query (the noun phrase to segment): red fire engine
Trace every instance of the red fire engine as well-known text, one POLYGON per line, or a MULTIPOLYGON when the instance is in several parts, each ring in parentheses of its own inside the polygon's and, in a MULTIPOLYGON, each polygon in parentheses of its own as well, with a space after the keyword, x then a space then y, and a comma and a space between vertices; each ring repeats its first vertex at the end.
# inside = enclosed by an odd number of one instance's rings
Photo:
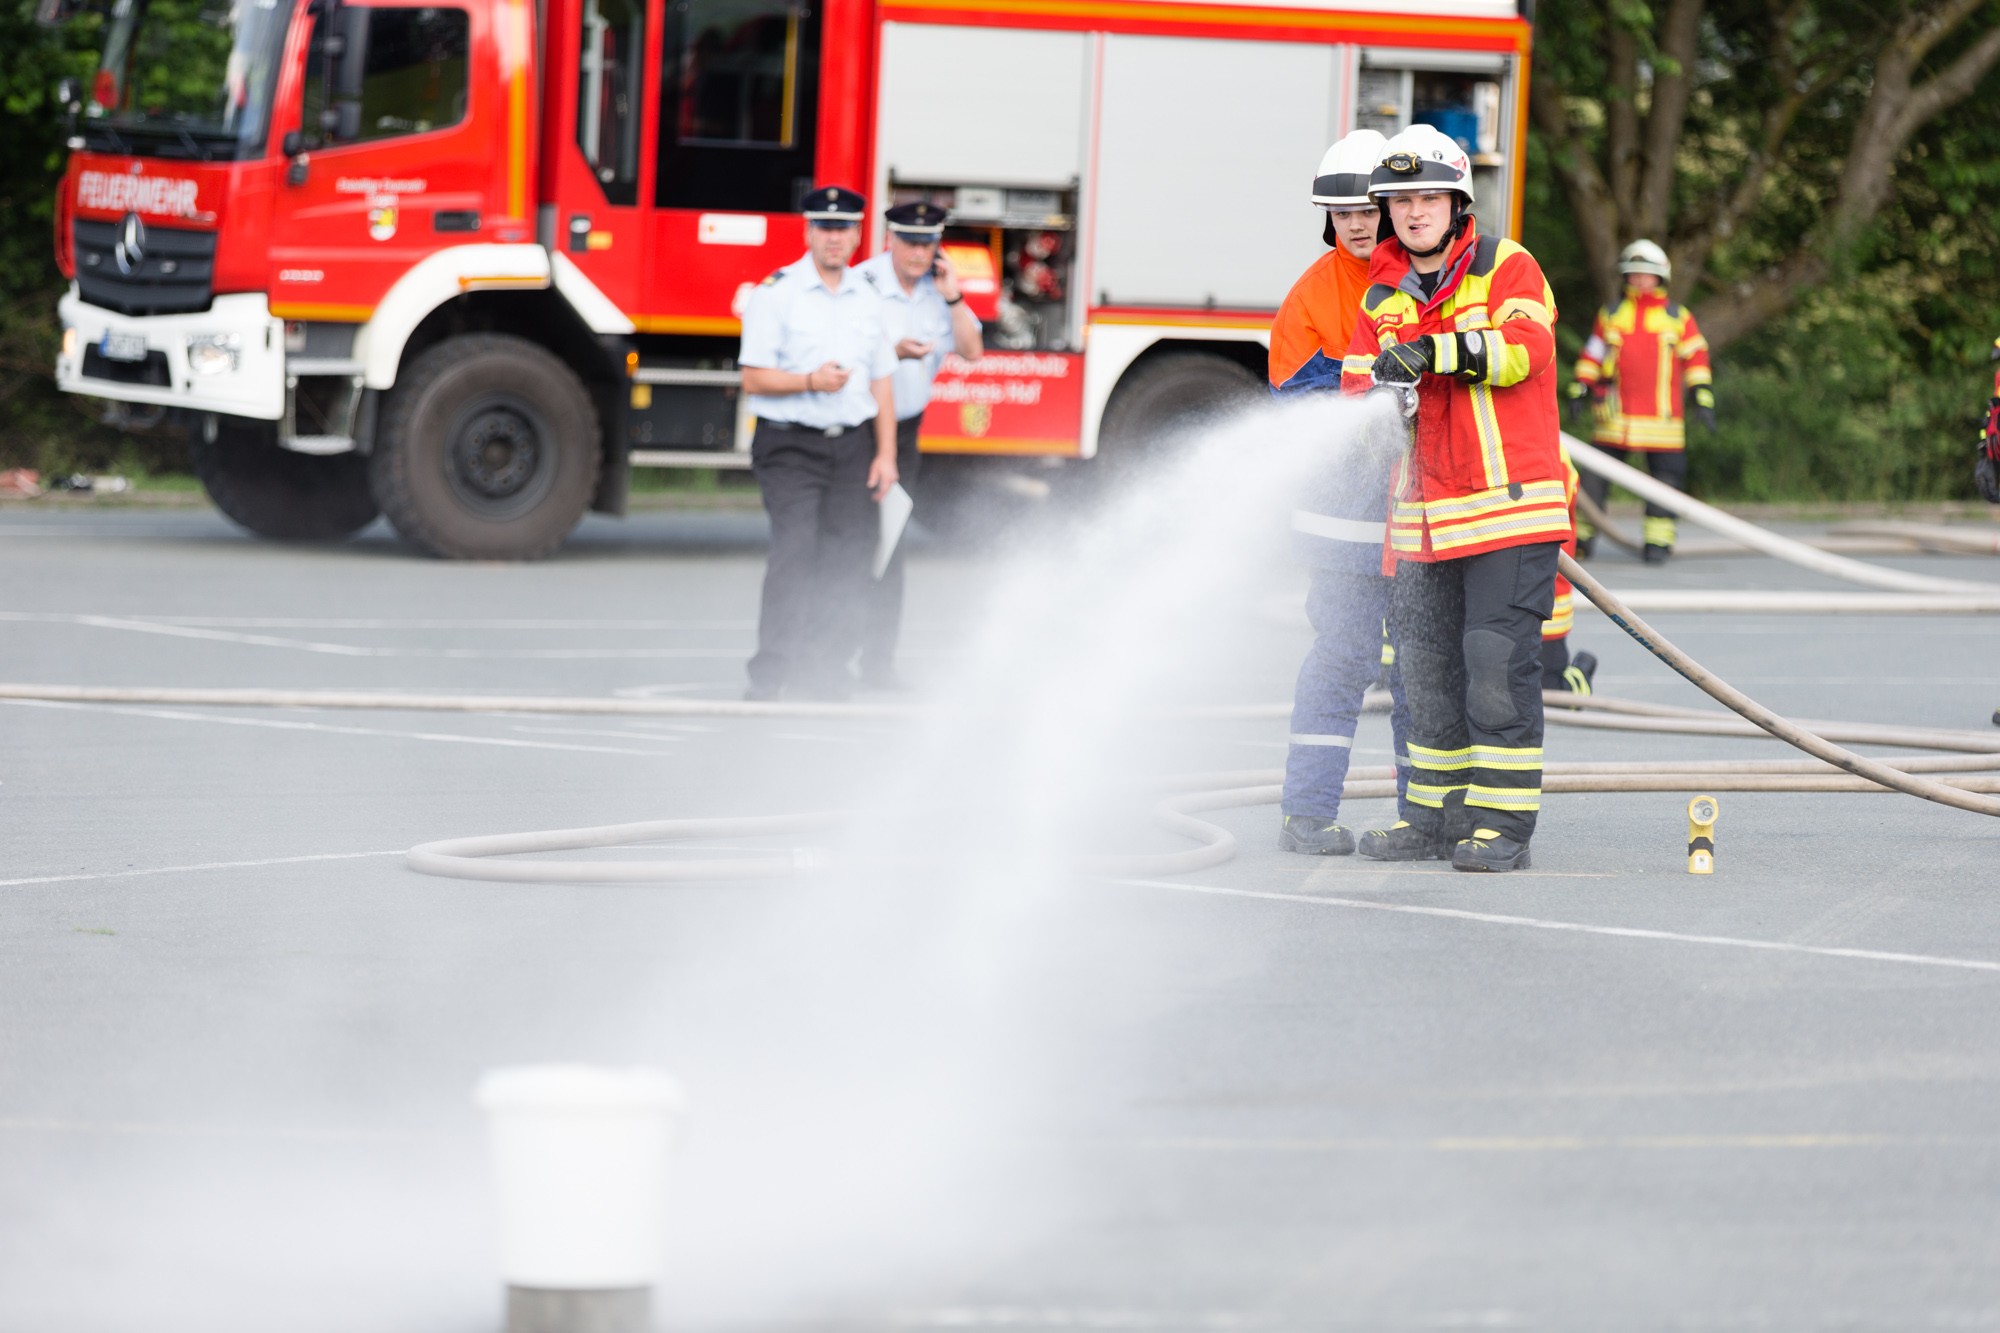
MULTIPOLYGON (((989 354, 943 374, 922 435, 927 453, 1004 456, 1032 469, 1138 452, 1171 421, 1222 398, 1260 393, 1270 312, 1320 247, 1305 184, 1324 145, 1352 128, 1437 124, 1473 152, 1482 227, 1509 234, 1519 227, 1529 24, 1513 0, 1202 0, 108 0, 101 72, 69 100, 76 127, 59 209, 61 388, 111 401, 133 421, 170 413, 188 427, 196 469, 222 511, 270 537, 337 537, 384 513, 412 544, 440 556, 521 557, 553 552, 586 509, 621 512, 632 466, 747 467, 735 356, 739 294, 804 249, 800 196, 816 180, 859 187, 877 209, 866 252, 880 246, 879 208, 916 197, 941 202, 989 354)), ((43 0, 50 22, 107 0, 43 0)))

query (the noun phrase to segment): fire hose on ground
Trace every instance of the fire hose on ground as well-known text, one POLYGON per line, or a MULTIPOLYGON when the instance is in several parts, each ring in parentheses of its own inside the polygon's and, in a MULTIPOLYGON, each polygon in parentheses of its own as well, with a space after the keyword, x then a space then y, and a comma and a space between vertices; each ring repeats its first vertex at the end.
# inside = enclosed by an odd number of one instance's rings
MULTIPOLYGON (((2000 815, 2000 735, 1860 724, 1825 727, 1856 741, 1966 751, 1958 756, 1904 756, 1872 760, 1766 708, 1714 675, 1654 629, 1567 555, 1560 568, 1578 589, 1648 651, 1744 720, 1698 710, 1548 693, 1549 721, 1695 734, 1769 735, 1813 756, 1805 761, 1731 761, 1550 764, 1544 771, 1543 791, 1609 793, 1707 791, 1804 792, 1900 792, 1979 814, 2000 815), (1598 717, 1563 711, 1576 702, 1604 710, 1598 717), (1991 774, 1934 782, 1922 773, 1991 774)), ((621 883, 781 877, 827 864, 825 856, 801 851, 723 861, 504 861, 491 858, 706 837, 825 832, 838 821, 833 815, 766 818, 677 820, 440 841, 413 848, 406 863, 425 874, 513 882, 621 883)), ((1194 847, 1165 853, 1079 857, 1073 867, 1080 874, 1116 877, 1148 877, 1190 873, 1228 862, 1238 851, 1234 833, 1197 815, 1225 809, 1274 804, 1282 794, 1282 771, 1258 770, 1177 778, 1167 785, 1191 789, 1166 797, 1154 813, 1159 828, 1193 840, 1194 847)), ((1345 800, 1393 797, 1397 791, 1392 767, 1352 770, 1342 794, 1345 800)))
MULTIPOLYGON (((1678 769, 1657 764, 1551 764, 1545 770, 1543 789, 1551 793, 1676 791, 1899 792, 1975 813, 2000 816, 2000 776, 1963 776, 1952 782, 1933 781, 1923 773, 1980 774, 2000 770, 2000 736, 1842 723, 1816 730, 1779 716, 1704 668, 1642 619, 1632 608, 1565 554, 1559 568, 1578 590, 1643 648, 1744 720, 1682 709, 1596 699, 1609 716, 1548 714, 1553 722, 1697 734, 1770 735, 1812 756, 1806 761, 1711 761, 1678 769), (1836 738, 1967 752, 1960 757, 1867 758, 1834 743, 1836 738)), ((789 825, 783 820, 676 821, 451 840, 419 846, 408 855, 411 868, 430 874, 515 881, 600 882, 713 879, 714 862, 497 862, 489 858, 708 836, 824 830, 829 817, 819 814, 789 825)), ((1957 613, 2000 612, 2000 587, 1881 568, 1766 531, 1680 493, 1572 438, 1564 438, 1578 464, 1747 547, 1823 574, 1881 589, 1891 594, 1819 594, 1815 610, 1909 611, 1913 606, 1957 613)), ((1276 770, 1195 776, 1170 785, 1197 788, 1168 797, 1156 810, 1156 824, 1197 844, 1168 853, 1077 858, 1077 872, 1109 876, 1153 876, 1189 873, 1224 863, 1236 855, 1238 841, 1229 830, 1196 816, 1205 812, 1276 803, 1282 794, 1282 772, 1276 770)), ((1799 593, 1698 593, 1678 604, 1655 595, 1652 604, 1690 610, 1799 610, 1799 593)), ((744 858, 726 863, 733 878, 791 874, 822 859, 796 852, 783 857, 744 858)), ((1351 770, 1343 799, 1393 797, 1394 769, 1351 770)), ((1576 697, 1552 693, 1545 700, 1560 709, 1576 697)), ((1970 534, 1960 549, 1981 550, 1979 537, 1970 534)))
MULTIPOLYGON (((1987 614, 2000 613, 2000 585, 1926 576, 1864 563, 1754 526, 1683 494, 1566 436, 1576 464, 1741 545, 1824 575, 1877 589, 1867 593, 1652 590, 1621 599, 1566 555, 1560 568, 1578 590, 1642 647, 1734 713, 1554 692, 1544 695, 1551 725, 1680 734, 1775 737, 1811 757, 1787 761, 1551 763, 1543 770, 1545 792, 1899 792, 1978 814, 2000 815, 2000 734, 1847 722, 1800 722, 1781 717, 1708 671, 1642 619, 1638 610, 1987 614), (1868 758, 1841 747, 1842 741, 1958 753, 1868 758)), ((517 860, 504 858, 713 838, 792 837, 836 834, 848 815, 818 814, 665 820, 443 840, 419 845, 406 855, 410 869, 448 877, 514 883, 651 883, 786 878, 826 867, 828 853, 812 847, 698 860, 517 860)), ((935 710, 918 705, 400 693, 362 691, 73 686, 0 683, 0 700, 70 703, 718 718, 915 718, 935 710)), ((1077 857, 1070 869, 1088 875, 1139 877, 1190 873, 1229 861, 1238 851, 1235 835, 1199 814, 1278 802, 1282 793, 1280 769, 1192 775, 1159 783, 1158 827, 1196 845, 1166 853, 1077 857)), ((1986 534, 1906 524, 1878 524, 1856 535, 1901 540, 1928 549, 1984 554, 2000 548, 2000 540, 1986 534)), ((1351 769, 1343 797, 1355 800, 1395 796, 1393 768, 1351 769)), ((1288 704, 1174 710, 1177 720, 1266 718, 1286 715, 1288 704)))

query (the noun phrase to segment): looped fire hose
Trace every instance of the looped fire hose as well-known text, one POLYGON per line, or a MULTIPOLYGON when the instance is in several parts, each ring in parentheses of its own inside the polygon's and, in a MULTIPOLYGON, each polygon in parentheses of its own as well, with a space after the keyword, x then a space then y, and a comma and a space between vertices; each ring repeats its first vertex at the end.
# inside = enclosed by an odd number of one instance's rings
POLYGON ((1649 626, 1566 553, 1559 556, 1559 571, 1630 637, 1694 685, 1764 731, 1812 755, 1871 782, 1932 801, 1981 814, 2000 816, 2000 799, 1973 793, 1905 773, 1847 750, 1783 718, 1715 676, 1649 626))

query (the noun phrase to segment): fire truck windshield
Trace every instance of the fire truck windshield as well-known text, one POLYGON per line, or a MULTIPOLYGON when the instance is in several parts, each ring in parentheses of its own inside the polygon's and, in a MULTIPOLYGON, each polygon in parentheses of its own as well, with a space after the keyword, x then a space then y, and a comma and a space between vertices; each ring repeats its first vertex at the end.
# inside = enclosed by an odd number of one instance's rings
POLYGON ((114 0, 107 20, 105 50, 80 130, 94 149, 147 155, 220 159, 252 156, 263 147, 289 13, 277 0, 114 0))

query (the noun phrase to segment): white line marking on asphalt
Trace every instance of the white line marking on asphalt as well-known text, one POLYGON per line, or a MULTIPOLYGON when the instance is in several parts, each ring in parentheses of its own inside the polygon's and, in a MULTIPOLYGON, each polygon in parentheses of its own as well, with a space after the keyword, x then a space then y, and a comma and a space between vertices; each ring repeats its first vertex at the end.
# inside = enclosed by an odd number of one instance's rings
MULTIPOLYGON (((581 753, 608 754, 655 758, 664 756, 668 752, 570 744, 448 733, 402 731, 346 725, 190 713, 172 709, 32 700, 0 700, 9 705, 107 713, 198 723, 346 735, 386 737, 396 739, 581 753)), ((660 741, 671 738, 635 736, 631 739, 660 741)))
POLYGON ((510 730, 523 734, 590 736, 626 740, 643 740, 680 743, 688 738, 680 735, 640 733, 636 731, 515 725, 510 730))
POLYGON ((108 880, 242 868, 256 868, 318 862, 404 856, 407 848, 387 851, 333 853, 131 869, 103 872, 84 872, 0 880, 0 888, 59 883, 108 880))
POLYGON ((414 648, 384 647, 318 641, 124 617, 15 612, 0 612, 0 622, 64 624, 195 640, 291 650, 323 655, 369 658, 412 658, 442 660, 667 660, 744 658, 754 651, 749 647, 673 648, 562 648, 536 649, 414 648))
POLYGON ((152 623, 214 628, 263 629, 344 629, 481 631, 604 630, 655 631, 681 629, 721 629, 744 630, 755 628, 755 620, 641 619, 435 619, 252 617, 146 616, 141 618, 152 623))
MULTIPOLYGON (((889 1317, 897 1327, 923 1329, 952 1328, 1097 1329, 1247 1329, 1263 1327, 1279 1322, 1271 1314, 1224 1311, 1197 1311, 1056 1307, 948 1307, 932 1310, 897 1312, 889 1317)), ((1435 1325, 1455 1327, 1512 1327, 1511 1321, 1499 1324, 1482 1319, 1474 1323, 1435 1325)))
POLYGON ((1109 882, 1196 894, 1276 901, 1433 917, 1497 925, 1633 939, 1802 954, 1826 957, 2000 973, 2000 962, 1898 952, 1800 944, 1748 938, 1690 934, 1641 928, 1599 925, 1444 908, 1306 894, 1239 889, 1157 880, 1117 878, 1109 882))
POLYGON ((81 1121, 39 1117, 0 1117, 0 1131, 30 1131, 106 1135, 223 1138, 272 1138, 292 1140, 374 1142, 443 1137, 403 1130, 298 1126, 225 1125, 100 1121, 81 1121))
POLYGON ((1457 1136, 1424 1138, 1235 1139, 1219 1138, 1165 1138, 1132 1140, 1128 1146, 1141 1151, 1323 1153, 1396 1151, 1435 1152, 1561 1152, 1594 1151, 1780 1150, 1883 1148, 2000 1148, 2000 1137, 1952 1135, 1890 1135, 1859 1133, 1794 1133, 1790 1134, 1715 1134, 1586 1136, 1457 1136))

